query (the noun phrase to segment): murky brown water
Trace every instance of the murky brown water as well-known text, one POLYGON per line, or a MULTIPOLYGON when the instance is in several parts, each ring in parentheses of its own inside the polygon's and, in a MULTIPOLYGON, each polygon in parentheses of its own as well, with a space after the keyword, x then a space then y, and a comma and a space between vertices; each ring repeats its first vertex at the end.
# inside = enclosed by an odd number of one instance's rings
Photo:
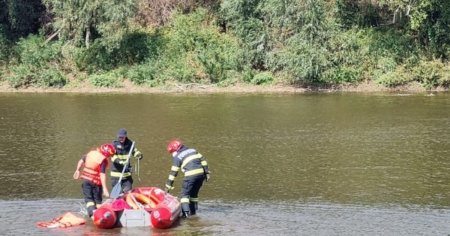
POLYGON ((3 138, 0 144, 0 200, 0 227, 6 235, 190 235, 412 235, 450 235, 450 94, 400 96, 395 94, 350 94, 254 95, 219 94, 213 95, 132 95, 26 94, 0 94, 0 133, 3 138), (171 164, 170 158, 165 152, 165 145, 170 138, 178 137, 201 152, 207 157, 211 167, 212 179, 202 190, 199 216, 195 219, 180 222, 176 227, 164 231, 139 228, 100 230, 91 225, 61 231, 57 229, 43 230, 33 226, 36 221, 48 220, 66 211, 79 211, 82 200, 80 182, 70 179, 80 156, 96 145, 112 141, 119 127, 127 128, 131 138, 137 141, 137 147, 145 154, 134 186, 163 186, 171 164))

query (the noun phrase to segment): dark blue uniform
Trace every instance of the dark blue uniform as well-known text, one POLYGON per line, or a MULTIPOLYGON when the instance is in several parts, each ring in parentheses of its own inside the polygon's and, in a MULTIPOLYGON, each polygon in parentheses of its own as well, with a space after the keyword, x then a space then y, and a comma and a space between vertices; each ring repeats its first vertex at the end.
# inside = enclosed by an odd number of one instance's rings
MULTIPOLYGON (((112 157, 111 174, 111 183, 113 187, 117 184, 119 180, 123 170, 125 168, 121 182, 122 190, 124 192, 129 192, 132 188, 133 180, 131 170, 132 170, 131 165, 131 160, 126 164, 130 150, 132 145, 132 141, 127 138, 123 144, 118 141, 113 141, 113 144, 116 150, 116 154, 112 157)), ((131 157, 135 157, 141 159, 143 154, 134 147, 131 157)))
POLYGON ((191 149, 183 145, 178 151, 173 153, 173 162, 169 176, 169 177, 166 183, 166 189, 173 189, 173 184, 176 177, 180 169, 184 173, 184 177, 182 185, 181 196, 180 200, 182 208, 182 212, 184 217, 196 214, 197 207, 198 203, 198 195, 199 191, 202 186, 203 182, 206 178, 207 174, 209 174, 208 165, 206 159, 199 153, 195 149, 191 149))

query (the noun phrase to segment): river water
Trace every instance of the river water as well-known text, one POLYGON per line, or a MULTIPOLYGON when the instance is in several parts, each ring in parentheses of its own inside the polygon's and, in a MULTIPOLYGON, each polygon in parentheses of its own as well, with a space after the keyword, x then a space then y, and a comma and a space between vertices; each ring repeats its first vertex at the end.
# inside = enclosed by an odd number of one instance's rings
MULTIPOLYGON (((282 235, 450 235, 450 94, 394 94, 390 93, 370 94, 337 93, 331 94, 76 94, 70 93, 40 94, 0 93, 0 184, 0 227, 4 235, 282 235), (150 186, 163 187, 171 165, 171 158, 165 151, 166 143, 173 138, 180 138, 189 146, 198 149, 208 160, 212 172, 211 179, 201 190, 199 215, 194 218, 180 221, 172 229, 160 230, 145 228, 120 228, 102 231, 91 224, 67 229, 42 229, 35 226, 36 222, 49 220, 67 211, 79 212, 83 203, 80 182, 71 178, 78 159, 93 147, 114 140, 117 130, 122 127, 126 128, 131 139, 135 140, 144 157, 135 173, 135 186, 150 186)), ((177 178, 174 193, 178 194, 181 180, 177 178)))

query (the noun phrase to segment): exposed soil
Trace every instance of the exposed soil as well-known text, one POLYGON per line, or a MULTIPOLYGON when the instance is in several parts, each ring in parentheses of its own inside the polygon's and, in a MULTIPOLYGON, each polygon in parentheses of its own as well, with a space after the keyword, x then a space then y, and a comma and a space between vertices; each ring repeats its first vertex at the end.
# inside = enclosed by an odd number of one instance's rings
POLYGON ((31 87, 18 89, 10 87, 6 82, 0 83, 0 92, 3 93, 86 93, 285 93, 326 92, 361 92, 365 93, 378 92, 394 92, 417 93, 441 91, 448 91, 448 88, 440 88, 432 90, 427 90, 419 84, 412 84, 405 86, 401 86, 394 88, 389 88, 370 82, 365 82, 358 85, 342 85, 334 87, 298 87, 290 85, 256 85, 240 84, 226 87, 222 87, 215 85, 189 84, 174 84, 157 87, 137 86, 125 81, 122 88, 101 88, 95 87, 87 83, 81 83, 76 85, 70 84, 62 88, 39 88, 31 87))

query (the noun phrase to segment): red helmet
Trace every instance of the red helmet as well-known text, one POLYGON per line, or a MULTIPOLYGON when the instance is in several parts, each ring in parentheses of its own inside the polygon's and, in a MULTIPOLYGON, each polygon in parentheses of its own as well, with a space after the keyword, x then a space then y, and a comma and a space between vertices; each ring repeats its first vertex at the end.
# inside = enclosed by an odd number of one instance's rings
POLYGON ((170 153, 172 153, 179 150, 183 144, 178 140, 173 140, 168 144, 167 149, 167 151, 170 153))
POLYGON ((116 152, 116 151, 115 147, 111 144, 107 143, 109 144, 104 144, 100 146, 100 150, 99 150, 105 157, 109 157, 113 156, 116 152))

